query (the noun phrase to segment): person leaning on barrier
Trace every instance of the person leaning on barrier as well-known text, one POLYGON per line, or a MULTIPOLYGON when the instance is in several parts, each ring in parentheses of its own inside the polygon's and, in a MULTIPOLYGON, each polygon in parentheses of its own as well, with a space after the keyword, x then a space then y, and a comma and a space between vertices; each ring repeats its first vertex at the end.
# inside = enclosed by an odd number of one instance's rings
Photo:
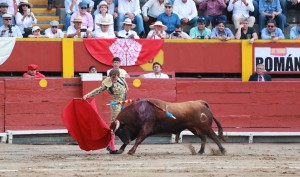
POLYGON ((90 66, 89 69, 89 73, 97 73, 97 70, 95 66, 90 66))
POLYGON ((234 36, 230 29, 227 26, 226 28, 226 23, 224 21, 220 21, 218 25, 214 28, 213 29, 211 35, 211 39, 218 39, 222 41, 226 41, 232 39, 234 39, 234 36))
POLYGON ((61 29, 58 28, 59 22, 54 20, 50 22, 50 28, 46 29, 45 31, 45 35, 49 38, 64 38, 64 34, 61 29))
POLYGON ((270 75, 264 73, 265 69, 264 71, 264 66, 263 64, 260 64, 256 65, 256 73, 251 75, 249 79, 249 81, 256 81, 260 82, 271 81, 272 79, 270 75))
POLYGON ((182 25, 176 25, 175 27, 175 31, 173 32, 169 35, 169 39, 192 39, 188 34, 183 31, 182 25))
POLYGON ((198 24, 199 25, 191 29, 189 35, 190 33, 190 37, 194 39, 209 39, 211 35, 211 31, 210 29, 205 27, 205 18, 203 17, 199 17, 197 21, 198 24))
POLYGON ((290 39, 300 39, 300 21, 298 21, 296 26, 292 27, 290 31, 290 39))
POLYGON ((70 38, 89 38, 91 37, 90 33, 92 33, 86 28, 87 27, 82 25, 82 20, 81 16, 78 16, 74 18, 72 22, 73 22, 74 25, 69 26, 67 32, 67 37, 70 38))
POLYGON ((34 26, 32 29, 32 34, 28 35, 28 38, 47 38, 47 36, 45 35, 43 35, 39 32, 41 32, 41 30, 39 26, 34 26))
POLYGON ((112 26, 112 24, 110 20, 107 17, 99 19, 100 21, 101 22, 97 22, 96 25, 100 26, 100 28, 97 28, 94 32, 94 38, 116 38, 114 31, 109 30, 110 26, 112 26))
POLYGON ((1 16, 3 17, 2 18, 4 25, 0 26, 0 37, 10 37, 23 38, 22 34, 18 26, 16 26, 12 25, 12 20, 13 16, 10 14, 5 14, 1 16))
POLYGON ((277 27, 276 26, 276 21, 274 19, 270 19, 267 23, 266 27, 262 29, 261 34, 261 38, 264 39, 271 39, 273 43, 274 42, 277 42, 278 40, 285 39, 284 35, 281 29, 277 27))
POLYGON ((253 27, 249 27, 249 23, 248 18, 243 19, 245 20, 241 20, 241 23, 238 29, 236 29, 235 36, 236 39, 248 39, 251 44, 255 41, 254 40, 258 39, 258 36, 254 28, 253 27))
POLYGON ((128 17, 123 23, 122 21, 120 25, 124 27, 124 29, 118 32, 118 38, 134 39, 138 39, 140 38, 134 30, 131 30, 137 26, 131 22, 133 21, 131 21, 128 17))
POLYGON ((152 78, 165 79, 169 79, 169 76, 168 75, 161 72, 162 70, 162 65, 160 63, 156 62, 154 62, 153 64, 153 68, 152 66, 154 72, 146 74, 141 75, 142 78, 152 78))
POLYGON ((31 64, 29 65, 28 66, 28 71, 23 74, 23 78, 29 78, 40 79, 45 78, 45 75, 44 75, 39 72, 37 72, 37 70, 38 66, 35 64, 31 64))

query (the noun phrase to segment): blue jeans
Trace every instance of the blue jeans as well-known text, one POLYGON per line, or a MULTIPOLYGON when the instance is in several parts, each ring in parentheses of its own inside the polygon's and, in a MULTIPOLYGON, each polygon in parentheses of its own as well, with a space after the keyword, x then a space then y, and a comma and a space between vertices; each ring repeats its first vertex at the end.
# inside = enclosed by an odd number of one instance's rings
MULTIPOLYGON (((284 28, 286 21, 286 16, 282 14, 279 14, 279 15, 275 17, 276 23, 277 25, 276 26, 282 30, 284 33, 284 28)), ((271 18, 265 15, 260 14, 259 17, 259 32, 261 32, 261 31, 266 25, 267 20, 268 20, 271 18)))
POLYGON ((53 0, 48 0, 48 4, 52 4, 53 2, 53 0))
POLYGON ((66 21, 65 26, 65 30, 66 32, 69 26, 70 26, 70 22, 72 14, 71 12, 71 14, 67 13, 66 16, 66 20, 65 18, 66 21))
POLYGON ((193 27, 197 26, 197 22, 198 16, 194 17, 193 19, 189 20, 187 24, 193 27))
MULTIPOLYGON (((133 22, 134 23, 138 24, 137 25, 138 34, 142 34, 140 33, 144 32, 143 19, 141 15, 142 14, 137 14, 134 19, 133 22)), ((127 15, 119 13, 118 24, 118 31, 121 31, 123 29, 121 25, 120 25, 122 21, 123 23, 126 17, 127 19, 127 15)))
POLYGON ((209 26, 210 22, 212 23, 212 28, 216 27, 214 26, 217 25, 219 21, 225 21, 223 22, 227 23, 227 17, 225 15, 215 16, 211 16, 205 15, 204 17, 206 21, 206 27, 209 26))
POLYGON ((259 0, 252 0, 254 8, 254 11, 253 12, 249 12, 249 15, 252 16, 254 16, 257 20, 259 17, 259 0))

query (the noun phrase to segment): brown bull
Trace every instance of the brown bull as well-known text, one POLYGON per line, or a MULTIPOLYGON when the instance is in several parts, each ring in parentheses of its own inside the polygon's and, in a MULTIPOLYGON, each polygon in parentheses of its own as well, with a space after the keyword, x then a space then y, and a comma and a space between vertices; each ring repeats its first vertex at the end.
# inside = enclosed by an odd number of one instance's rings
POLYGON ((222 154, 224 154, 225 150, 220 143, 219 138, 225 141, 222 127, 218 120, 212 114, 207 103, 203 101, 191 101, 180 103, 171 103, 155 99, 142 99, 128 106, 121 111, 114 122, 111 123, 110 127, 121 140, 124 143, 118 151, 118 153, 122 153, 127 145, 132 141, 136 139, 135 145, 129 150, 128 154, 134 154, 139 144, 147 137, 155 134, 166 133, 178 134, 182 131, 186 129, 190 130, 193 134, 201 139, 201 147, 198 153, 200 154, 204 153, 205 145, 207 136, 213 140, 218 146, 222 154), (212 123, 214 120, 218 128, 218 132, 219 136, 217 136, 212 128, 212 123), (167 107, 169 112, 177 118, 175 119, 166 116, 166 112, 162 111, 167 107))

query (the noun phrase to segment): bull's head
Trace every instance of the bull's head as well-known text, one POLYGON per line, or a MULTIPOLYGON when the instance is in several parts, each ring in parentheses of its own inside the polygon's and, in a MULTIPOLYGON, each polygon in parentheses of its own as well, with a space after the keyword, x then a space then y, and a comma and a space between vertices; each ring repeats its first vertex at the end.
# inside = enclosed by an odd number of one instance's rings
POLYGON ((123 123, 118 120, 115 120, 115 121, 111 123, 110 128, 115 134, 116 135, 117 135, 124 144, 129 144, 131 141, 131 134, 123 124, 123 123))

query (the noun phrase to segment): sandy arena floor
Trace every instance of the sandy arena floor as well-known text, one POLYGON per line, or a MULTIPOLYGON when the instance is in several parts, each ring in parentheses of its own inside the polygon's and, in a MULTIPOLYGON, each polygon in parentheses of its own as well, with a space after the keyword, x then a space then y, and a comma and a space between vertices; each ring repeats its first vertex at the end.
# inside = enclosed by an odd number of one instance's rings
MULTIPOLYGON (((214 155, 218 146, 211 143, 207 144, 205 155, 192 155, 192 150, 194 146, 198 152, 200 144, 182 144, 149 144, 141 145, 134 156, 125 154, 117 155, 110 155, 104 149, 91 152, 87 152, 80 150, 78 145, 18 145, 0 144, 0 176, 20 176, 24 177, 45 176, 61 177, 72 176, 82 176, 86 177, 105 176, 112 176, 133 177, 137 176, 148 177, 180 177, 184 176, 219 177, 251 177, 262 176, 275 177, 300 176, 300 144, 223 144, 227 151, 226 156, 214 155)), ((127 152, 131 146, 126 149, 127 152)))

